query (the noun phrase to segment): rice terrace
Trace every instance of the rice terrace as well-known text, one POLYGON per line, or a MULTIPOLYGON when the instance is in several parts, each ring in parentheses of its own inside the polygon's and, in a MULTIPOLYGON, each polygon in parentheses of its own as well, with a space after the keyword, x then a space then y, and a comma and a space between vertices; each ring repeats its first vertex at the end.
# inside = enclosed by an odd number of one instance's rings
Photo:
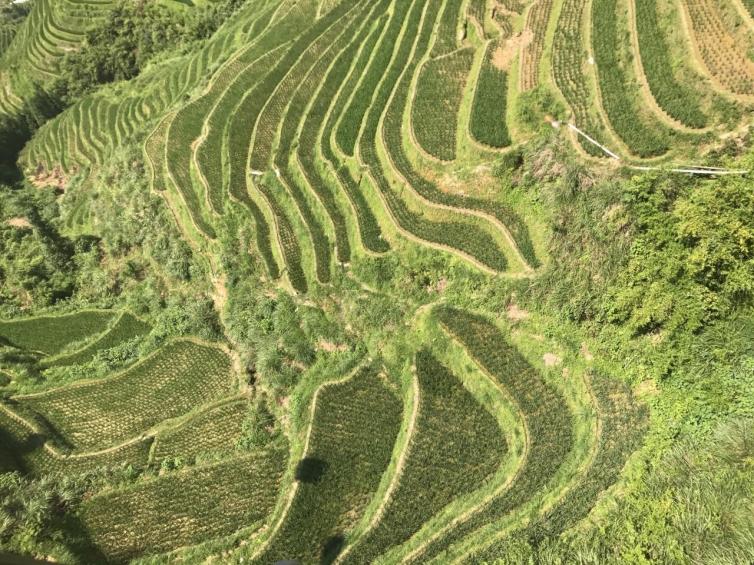
POLYGON ((754 0, 3 0, 0 4, 0 563, 134 564, 182 563, 421 564, 754 564, 754 179, 754 0))

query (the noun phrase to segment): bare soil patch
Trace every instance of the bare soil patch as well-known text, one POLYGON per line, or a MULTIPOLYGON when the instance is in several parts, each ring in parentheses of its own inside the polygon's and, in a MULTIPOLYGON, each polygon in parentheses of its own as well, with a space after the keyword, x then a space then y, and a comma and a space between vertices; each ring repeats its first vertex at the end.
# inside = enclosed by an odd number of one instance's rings
POLYGON ((527 311, 522 309, 516 304, 512 302, 512 303, 508 305, 506 312, 508 319, 512 321, 519 321, 527 319, 530 317, 530 313, 527 311))
POLYGON ((543 355, 543 361, 546 367, 553 367, 561 364, 562 361, 561 358, 553 353, 548 352, 543 355))
POLYGON ((55 188, 64 191, 68 183, 69 179, 60 167, 56 166, 51 171, 47 171, 41 164, 36 170, 29 180, 36 188, 55 188))
POLYGON ((8 219, 5 223, 9 226, 14 227, 20 229, 28 229, 32 228, 32 225, 27 218, 21 217, 16 217, 8 219))
POLYGON ((514 59, 521 49, 527 46, 533 40, 533 34, 531 30, 527 29, 514 35, 508 39, 495 50, 492 55, 492 65, 500 70, 508 71, 514 59))

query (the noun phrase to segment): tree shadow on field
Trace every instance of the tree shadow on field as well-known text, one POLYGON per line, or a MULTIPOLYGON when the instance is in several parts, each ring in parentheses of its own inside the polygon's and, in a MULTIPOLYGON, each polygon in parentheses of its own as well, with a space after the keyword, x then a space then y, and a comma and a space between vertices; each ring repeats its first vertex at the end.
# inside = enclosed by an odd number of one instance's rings
POLYGON ((345 537, 341 534, 335 534, 327 539, 323 545, 320 557, 320 565, 329 565, 334 562, 342 550, 345 542, 345 537))
POLYGON ((295 473, 295 479, 300 482, 305 483, 317 483, 321 481, 329 465, 326 461, 315 457, 306 457, 299 461, 295 473))

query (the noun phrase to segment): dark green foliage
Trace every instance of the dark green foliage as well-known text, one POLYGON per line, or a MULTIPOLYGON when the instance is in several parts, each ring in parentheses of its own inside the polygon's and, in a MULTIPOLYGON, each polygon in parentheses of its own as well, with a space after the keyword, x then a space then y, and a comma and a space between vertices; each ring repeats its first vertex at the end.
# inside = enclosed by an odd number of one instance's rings
POLYGON ((370 563, 392 546, 400 545, 420 529, 423 524, 457 497, 471 492, 482 485, 487 477, 501 464, 506 452, 506 442, 495 420, 458 381, 457 377, 441 364, 425 349, 416 354, 416 373, 419 383, 419 408, 413 437, 409 439, 408 456, 399 483, 376 527, 358 541, 349 554, 346 563, 370 563))
POLYGON ((102 24, 95 27, 87 33, 83 47, 63 58, 60 77, 54 89, 69 105, 103 83, 130 79, 138 75, 157 55, 194 41, 208 38, 242 4, 244 0, 224 0, 184 11, 174 10, 160 3, 152 2, 119 4, 110 11, 102 24))
POLYGON ((113 311, 83 311, 71 314, 56 316, 47 316, 27 319, 0 321, 0 339, 16 347, 33 351, 39 351, 49 355, 54 355, 70 345, 96 335, 104 331, 113 316, 113 311))
MULTIPOLYGON (((651 157, 663 154, 669 149, 668 131, 656 122, 650 127, 641 120, 636 101, 627 87, 627 73, 619 57, 621 40, 617 24, 617 0, 596 0, 592 5, 592 15, 593 25, 599 29, 599 33, 591 34, 600 86, 602 104, 615 132, 626 144, 631 152, 641 157, 651 157)), ((663 72, 670 73, 669 67, 663 72)))
POLYGON ((172 473, 91 498, 84 503, 80 515, 81 522, 90 534, 94 548, 111 562, 122 563, 138 556, 163 552, 233 533, 242 526, 249 526, 266 517, 272 509, 277 497, 279 484, 285 465, 286 453, 278 448, 234 458, 215 464, 172 473))
POLYGON ((637 19, 636 24, 642 65, 651 90, 660 107, 672 117, 689 127, 701 128, 706 125, 707 119, 700 107, 697 95, 689 88, 679 82, 673 75, 669 49, 658 22, 658 18, 656 0, 637 0, 635 10, 637 19))
POLYGON ((324 386, 318 394, 308 451, 298 466, 297 478, 299 482, 295 497, 282 526, 258 562, 269 563, 284 559, 296 559, 303 563, 331 563, 336 556, 348 529, 355 524, 378 485, 388 464, 401 421, 401 403, 385 386, 375 368, 369 367, 360 370, 354 377, 343 383, 324 386))
POLYGON ((57 357, 44 364, 48 366, 60 366, 82 364, 87 362, 100 352, 117 346, 126 341, 148 334, 151 330, 151 326, 147 323, 140 320, 129 313, 125 312, 119 317, 114 326, 98 339, 80 350, 70 354, 57 357))
POLYGON ((469 126, 472 136, 481 143, 498 148, 509 146, 511 141, 506 123, 507 91, 507 73, 493 65, 492 59, 494 52, 498 47, 498 43, 492 42, 488 47, 477 81, 472 107, 471 117, 469 126))
POLYGON ((573 438, 571 417, 563 397, 553 389, 507 340, 500 330, 482 317, 462 310, 442 307, 435 311, 439 322, 452 338, 459 342, 482 369, 501 384, 513 398, 523 415, 529 440, 528 454, 512 485, 496 496, 485 506, 459 523, 444 536, 431 543, 421 555, 421 562, 436 556, 442 557, 442 551, 471 533, 478 528, 501 518, 531 498, 544 493, 548 484, 565 460, 572 446, 573 438))

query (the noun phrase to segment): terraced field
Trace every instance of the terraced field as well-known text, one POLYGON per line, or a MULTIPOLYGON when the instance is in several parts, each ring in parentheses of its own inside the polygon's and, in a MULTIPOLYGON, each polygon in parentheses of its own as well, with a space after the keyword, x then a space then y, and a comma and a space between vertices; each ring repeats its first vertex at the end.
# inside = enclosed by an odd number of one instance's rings
MULTIPOLYGON (((25 174, 40 186, 48 176, 81 177, 80 192, 127 147, 142 149, 132 166, 165 205, 204 272, 160 287, 159 310, 171 294, 211 280, 219 327, 251 302, 244 324, 266 336, 283 324, 278 296, 289 294, 297 332, 318 324, 305 316, 318 307, 344 326, 349 345, 301 344, 303 361, 284 357, 285 338, 239 356, 238 327, 227 324, 222 344, 171 334, 173 318, 160 324, 123 310, 82 310, 78 313, 0 320, 2 351, 33 358, 24 394, 18 393, 13 366, 0 365, 0 469, 36 478, 52 471, 66 477, 111 466, 135 475, 84 499, 74 515, 90 534, 89 559, 117 563, 168 552, 159 559, 268 563, 292 559, 305 563, 420 563, 493 562, 517 539, 535 547, 584 522, 620 474, 643 437, 647 415, 630 390, 583 359, 564 368, 536 348, 554 336, 522 332, 502 302, 548 268, 548 236, 561 227, 547 214, 545 198, 530 187, 541 178, 520 174, 519 161, 542 135, 565 137, 579 159, 599 172, 617 164, 665 168, 689 160, 700 147, 717 148, 754 101, 754 74, 747 34, 731 25, 716 1, 680 0, 678 10, 663 0, 339 0, 250 0, 198 49, 155 64, 131 82, 109 85, 82 99, 40 129, 20 155, 25 174), (274 389, 269 444, 248 448, 247 436, 258 399, 274 389), (43 379, 101 369, 104 359, 125 349, 138 356, 104 376, 57 384, 43 379), (384 325, 366 328, 352 294, 386 299, 384 325), (250 271, 260 275, 260 295, 238 297, 250 271), (352 372, 336 373, 324 360, 353 355, 352 372), (235 255, 253 259, 242 276, 225 272, 235 255), (264 370, 296 375, 279 391, 264 370), (523 107, 530 100, 547 107, 523 107)), ((12 53, 39 83, 54 79, 56 61, 111 4, 40 0, 13 38, 0 39, 3 56, 12 53)), ((0 112, 12 112, 24 82, 0 64, 0 112)), ((552 176, 567 184, 571 170, 553 168, 552 176)))

